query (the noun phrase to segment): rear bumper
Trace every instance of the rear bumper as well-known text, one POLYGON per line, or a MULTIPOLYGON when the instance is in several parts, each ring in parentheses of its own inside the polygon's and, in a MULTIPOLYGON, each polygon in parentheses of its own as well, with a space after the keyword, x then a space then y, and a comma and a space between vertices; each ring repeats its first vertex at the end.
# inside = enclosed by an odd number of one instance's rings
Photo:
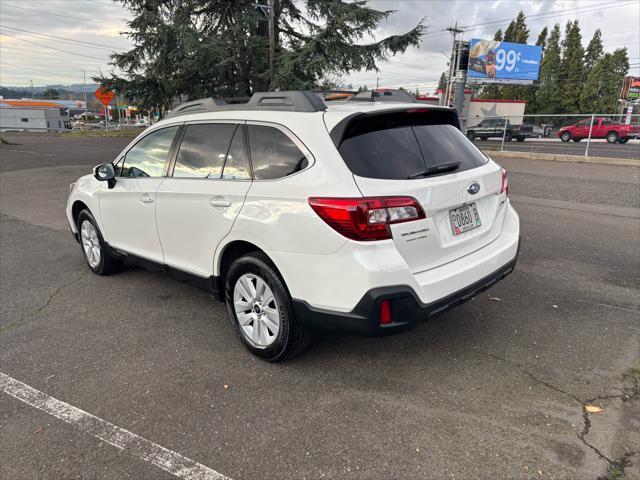
POLYGON ((465 302, 486 290, 509 274, 514 270, 519 254, 520 242, 514 258, 487 276, 460 290, 429 304, 423 304, 411 287, 403 285, 374 288, 366 293, 351 312, 339 312, 315 308, 301 300, 293 300, 296 317, 301 323, 316 329, 338 331, 349 334, 365 336, 383 336, 409 330, 418 324, 465 302), (381 325, 379 320, 382 300, 390 300, 392 323, 381 325))

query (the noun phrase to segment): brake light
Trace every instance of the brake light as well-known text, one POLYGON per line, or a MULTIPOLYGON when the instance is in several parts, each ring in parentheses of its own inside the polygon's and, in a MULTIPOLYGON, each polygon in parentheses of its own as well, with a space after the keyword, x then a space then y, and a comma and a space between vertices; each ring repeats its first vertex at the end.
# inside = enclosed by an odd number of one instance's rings
POLYGON ((393 238, 389 226, 396 223, 401 223, 425 218, 425 212, 414 197, 402 196, 392 197, 335 198, 327 198, 315 197, 309 198, 309 204, 318 215, 330 226, 339 233, 352 240, 365 241, 373 241, 393 238))
POLYGON ((507 196, 509 191, 508 186, 508 182, 507 173, 506 169, 502 168, 502 178, 501 189, 500 193, 506 193, 507 196))

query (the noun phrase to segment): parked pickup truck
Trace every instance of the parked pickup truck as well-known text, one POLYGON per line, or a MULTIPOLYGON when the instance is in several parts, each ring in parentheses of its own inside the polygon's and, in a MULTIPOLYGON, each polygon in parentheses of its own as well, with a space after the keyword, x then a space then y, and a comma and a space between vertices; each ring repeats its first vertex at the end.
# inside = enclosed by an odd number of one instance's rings
POLYGON ((537 138, 543 136, 534 125, 525 124, 519 125, 512 125, 507 119, 506 130, 505 132, 505 119, 494 118, 496 119, 484 119, 478 124, 467 129, 466 135, 472 141, 478 138, 485 140, 489 138, 504 138, 505 142, 509 142, 515 138, 518 142, 522 142, 527 138, 537 138))
POLYGON ((605 137, 608 143, 625 143, 630 139, 639 137, 639 126, 629 125, 614 122, 611 118, 603 117, 595 117, 592 128, 591 125, 591 117, 570 126, 565 126, 559 129, 556 135, 564 142, 568 142, 571 140, 578 142, 589 137, 589 130, 591 129, 591 138, 601 139, 605 137))

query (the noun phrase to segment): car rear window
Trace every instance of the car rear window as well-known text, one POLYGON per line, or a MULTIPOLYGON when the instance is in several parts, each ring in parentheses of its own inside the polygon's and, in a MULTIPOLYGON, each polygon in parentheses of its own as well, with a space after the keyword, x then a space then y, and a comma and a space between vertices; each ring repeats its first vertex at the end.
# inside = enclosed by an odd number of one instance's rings
POLYGON ((369 116, 352 121, 347 127, 339 147, 340 154, 351 171, 357 176, 382 179, 406 179, 430 167, 443 163, 460 162, 457 172, 473 169, 485 164, 488 160, 460 131, 456 126, 446 123, 450 116, 436 112, 414 113, 401 112, 389 114, 369 116))

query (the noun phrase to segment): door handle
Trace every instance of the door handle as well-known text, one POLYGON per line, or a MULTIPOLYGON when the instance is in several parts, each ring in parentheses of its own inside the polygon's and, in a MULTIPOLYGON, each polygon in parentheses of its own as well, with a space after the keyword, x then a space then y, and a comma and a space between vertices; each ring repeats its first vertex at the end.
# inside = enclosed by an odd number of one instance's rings
POLYGON ((231 206, 231 202, 227 200, 222 197, 214 197, 210 199, 209 200, 209 205, 213 207, 229 207, 231 206))
POLYGON ((154 202, 154 198, 152 194, 148 193, 144 193, 140 195, 140 198, 139 198, 142 203, 152 203, 154 202))

